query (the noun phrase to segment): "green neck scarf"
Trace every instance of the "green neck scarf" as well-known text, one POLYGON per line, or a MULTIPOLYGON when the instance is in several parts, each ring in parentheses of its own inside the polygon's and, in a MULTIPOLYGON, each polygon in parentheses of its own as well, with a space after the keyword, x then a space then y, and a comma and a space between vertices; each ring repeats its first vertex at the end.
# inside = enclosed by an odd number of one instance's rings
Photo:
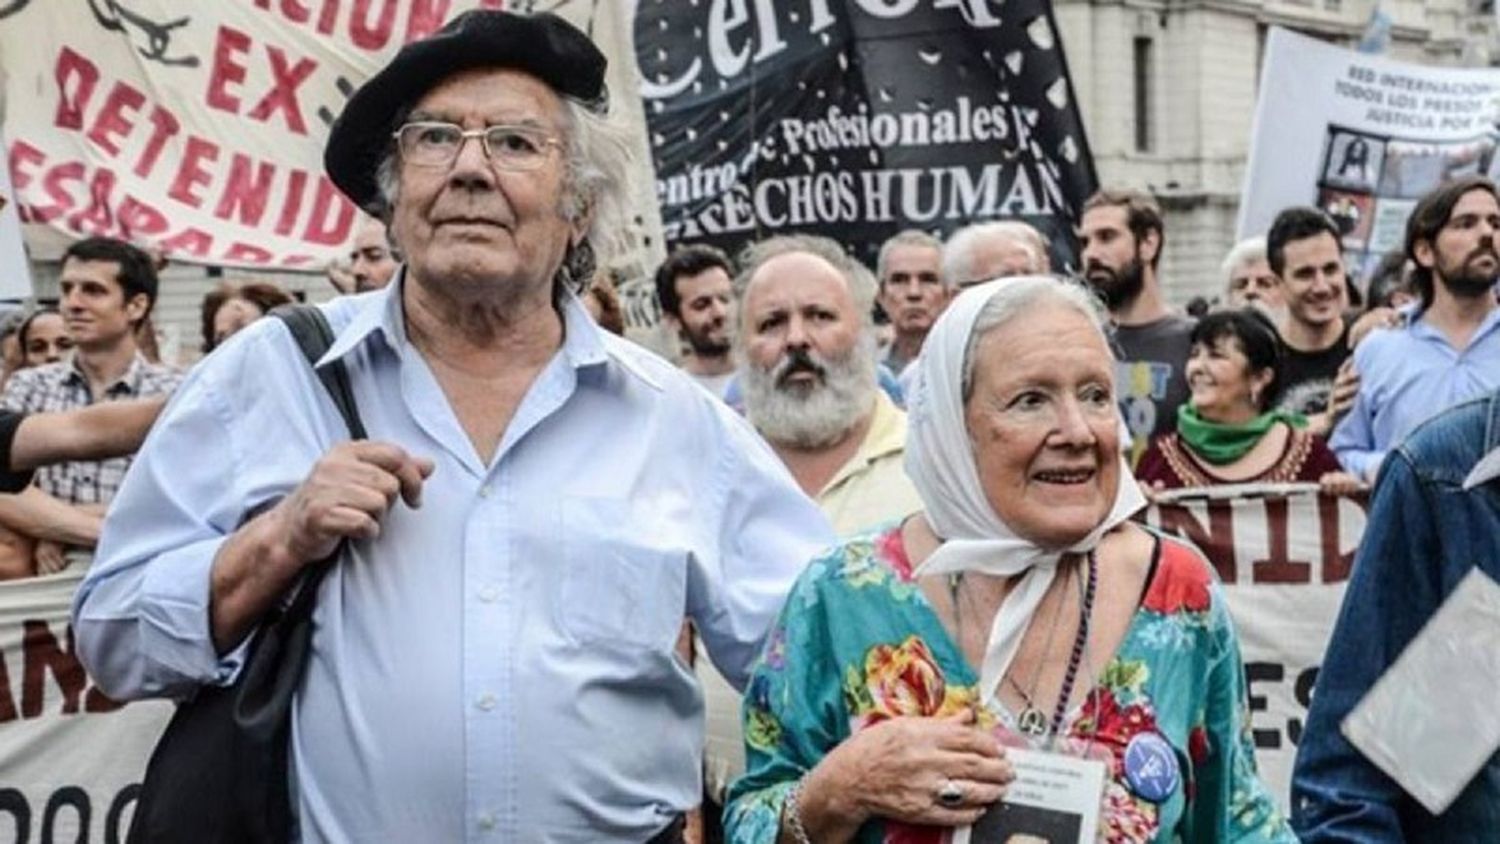
POLYGON ((1177 433, 1198 457, 1213 465, 1223 465, 1231 463, 1247 454, 1276 423, 1283 422, 1294 428, 1306 427, 1307 421, 1302 415, 1279 410, 1272 410, 1243 423, 1216 423, 1204 419, 1188 401, 1178 407, 1177 433))

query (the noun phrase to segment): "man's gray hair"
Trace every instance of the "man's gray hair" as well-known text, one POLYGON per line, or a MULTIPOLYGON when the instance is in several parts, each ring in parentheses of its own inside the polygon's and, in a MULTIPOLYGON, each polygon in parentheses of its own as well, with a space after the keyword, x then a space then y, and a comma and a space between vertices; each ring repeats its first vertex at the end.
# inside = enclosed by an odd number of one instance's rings
MULTIPOLYGON (((877 258, 876 277, 881 288, 886 280, 890 253, 899 247, 910 246, 934 249, 938 252, 941 260, 943 242, 935 236, 918 229, 906 229, 887 239, 880 247, 877 258)), ((945 286, 951 286, 951 283, 944 279, 945 286)))
POLYGON ((978 245, 986 241, 1008 241, 1024 247, 1033 257, 1028 272, 1041 274, 1046 268, 1047 245, 1041 234, 1035 227, 1018 220, 1000 220, 975 223, 960 229, 948 238, 943 255, 943 272, 946 282, 952 286, 965 285, 990 279, 976 277, 974 254, 978 245))
POLYGON ((1056 304, 1076 311, 1087 319, 1108 342, 1107 321, 1105 306, 1093 291, 1077 281, 1051 276, 1023 276, 1007 280, 993 293, 977 315, 965 347, 961 385, 963 399, 967 401, 972 393, 977 362, 977 348, 984 336, 1042 304, 1056 304))
POLYGON ((1241 241, 1233 246, 1227 254, 1220 268, 1221 277, 1227 289, 1232 275, 1240 268, 1257 260, 1263 261, 1268 260, 1267 247, 1267 240, 1265 236, 1256 236, 1241 241))
MULTIPOLYGON (((742 305, 751 280, 758 269, 773 258, 792 253, 806 253, 825 260, 844 278, 863 326, 868 329, 873 326, 873 310, 878 286, 874 276, 865 265, 848 254, 836 241, 822 236, 796 234, 775 236, 749 245, 741 253, 737 262, 741 269, 733 281, 736 300, 742 305)), ((743 326, 746 311, 740 307, 740 321, 743 326)))
MULTIPOLYGON (((560 213, 571 222, 590 211, 593 217, 584 238, 593 249, 596 263, 602 265, 628 248, 630 177, 633 154, 630 132, 617 118, 599 114, 568 98, 560 97, 564 107, 563 133, 566 173, 560 213)), ((383 205, 381 216, 388 222, 399 195, 399 156, 393 140, 377 171, 377 178, 383 205)), ((410 113, 409 108, 394 121, 393 130, 406 122, 410 113)))

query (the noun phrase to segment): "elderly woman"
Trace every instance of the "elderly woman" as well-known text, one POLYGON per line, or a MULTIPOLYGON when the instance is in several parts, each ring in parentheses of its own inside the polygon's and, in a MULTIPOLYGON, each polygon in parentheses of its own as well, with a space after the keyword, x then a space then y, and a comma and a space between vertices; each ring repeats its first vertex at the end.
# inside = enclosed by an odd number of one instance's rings
POLYGON ((1021 746, 1101 759, 1108 775, 1099 828, 1105 841, 1294 841, 1257 777, 1246 726, 1245 693, 1238 645, 1218 586, 1205 561, 1187 547, 1127 521, 1145 503, 1121 457, 1111 358, 1096 300, 1071 283, 1034 276, 975 286, 953 301, 924 344, 911 405, 906 465, 926 509, 898 524, 850 541, 811 563, 794 588, 746 692, 747 774, 732 785, 725 823, 730 841, 944 841, 1004 798, 1015 773, 1004 748, 1021 746))
POLYGON ((1142 456, 1135 477, 1152 490, 1254 482, 1319 482, 1328 492, 1349 492, 1362 486, 1356 478, 1342 471, 1336 458, 1320 438, 1306 430, 1306 420, 1297 414, 1274 409, 1280 397, 1280 344, 1273 324, 1255 308, 1211 313, 1194 326, 1185 374, 1190 388, 1190 400, 1179 407, 1176 431, 1159 436, 1142 456))

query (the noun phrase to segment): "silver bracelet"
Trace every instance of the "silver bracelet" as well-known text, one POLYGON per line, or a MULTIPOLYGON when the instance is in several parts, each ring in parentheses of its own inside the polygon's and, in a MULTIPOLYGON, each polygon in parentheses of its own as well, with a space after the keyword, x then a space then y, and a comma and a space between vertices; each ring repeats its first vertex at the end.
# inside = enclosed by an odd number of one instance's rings
POLYGON ((792 787, 787 793, 784 803, 783 812, 783 819, 794 840, 799 844, 811 844, 811 840, 802 821, 801 813, 800 798, 807 777, 805 773, 792 787))

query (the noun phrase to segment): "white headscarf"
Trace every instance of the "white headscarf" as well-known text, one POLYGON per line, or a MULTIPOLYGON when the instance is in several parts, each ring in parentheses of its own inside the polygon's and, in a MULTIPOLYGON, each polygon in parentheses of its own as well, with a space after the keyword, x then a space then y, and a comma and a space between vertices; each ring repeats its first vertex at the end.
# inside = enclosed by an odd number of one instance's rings
MULTIPOLYGON (((1020 579, 996 613, 980 674, 984 700, 990 701, 1016 652, 1036 610, 1056 574, 1057 564, 1064 551, 1044 549, 1017 534, 995 514, 981 486, 970 436, 966 428, 962 382, 965 352, 979 313, 999 289, 1017 279, 1007 279, 970 287, 951 302, 924 340, 907 406, 909 423, 904 466, 925 505, 925 517, 943 543, 915 570, 920 575, 969 571, 1020 579)), ((1112 510, 1097 527, 1065 552, 1083 553, 1094 548, 1106 532, 1128 518, 1146 504, 1122 453, 1118 487, 1112 510)))

